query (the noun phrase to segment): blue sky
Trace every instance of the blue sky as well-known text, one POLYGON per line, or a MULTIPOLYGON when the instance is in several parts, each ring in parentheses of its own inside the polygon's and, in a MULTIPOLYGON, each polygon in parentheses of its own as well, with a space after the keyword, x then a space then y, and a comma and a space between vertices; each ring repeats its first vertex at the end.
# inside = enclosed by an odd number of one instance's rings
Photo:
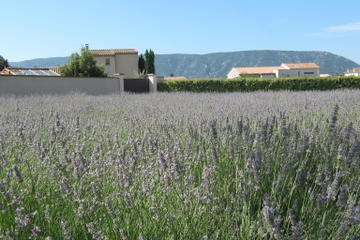
POLYGON ((165 0, 64 0, 60 1, 48 0, 12 0, 1 3, 1 17, 2 21, 0 43, 0 54, 11 61, 16 61, 42 57, 68 56, 87 42, 92 49, 115 48, 136 48, 141 52, 150 47, 157 53, 204 53, 245 50, 310 50, 329 51, 346 57, 360 63, 360 0, 311 0, 293 1, 285 0, 183 0, 179 1, 165 0))

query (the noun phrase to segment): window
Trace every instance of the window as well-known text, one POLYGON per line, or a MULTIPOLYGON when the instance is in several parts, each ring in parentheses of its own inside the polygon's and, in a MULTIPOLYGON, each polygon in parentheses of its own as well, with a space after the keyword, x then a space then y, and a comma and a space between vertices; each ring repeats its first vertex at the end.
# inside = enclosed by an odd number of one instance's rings
POLYGON ((314 72, 304 72, 304 74, 314 74, 314 72))
POLYGON ((105 65, 110 65, 110 58, 106 58, 105 65))

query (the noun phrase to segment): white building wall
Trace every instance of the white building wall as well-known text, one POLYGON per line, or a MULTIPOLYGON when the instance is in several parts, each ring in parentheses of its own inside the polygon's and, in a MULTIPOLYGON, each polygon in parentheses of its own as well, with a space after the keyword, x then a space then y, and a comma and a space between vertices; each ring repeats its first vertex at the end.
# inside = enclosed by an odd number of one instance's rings
POLYGON ((360 72, 357 72, 353 73, 346 73, 343 75, 348 76, 360 76, 360 72))
POLYGON ((275 73, 277 78, 282 77, 319 77, 320 75, 320 69, 278 69, 280 70, 276 70, 275 73))
MULTIPOLYGON (((237 71, 233 69, 227 74, 227 78, 229 79, 233 79, 241 77, 238 71, 237 71)), ((275 73, 271 73, 267 74, 268 73, 264 74, 256 74, 261 78, 274 78, 276 77, 275 73)))
POLYGON ((239 77, 239 73, 235 70, 233 69, 227 74, 227 78, 230 79, 234 79, 239 77))

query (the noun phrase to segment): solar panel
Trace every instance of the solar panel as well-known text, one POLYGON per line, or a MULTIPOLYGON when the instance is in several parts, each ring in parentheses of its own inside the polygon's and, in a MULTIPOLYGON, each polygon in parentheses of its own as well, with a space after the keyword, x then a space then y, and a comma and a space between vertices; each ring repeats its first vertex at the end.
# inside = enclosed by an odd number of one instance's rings
POLYGON ((30 70, 35 73, 33 74, 36 75, 48 75, 45 73, 41 70, 30 70))
POLYGON ((30 70, 26 70, 24 71, 26 75, 37 75, 34 73, 30 70))
POLYGON ((35 74, 28 70, 20 70, 15 72, 17 76, 18 75, 33 75, 35 74))
POLYGON ((58 76, 60 75, 55 72, 50 70, 32 69, 34 70, 23 69, 19 70, 14 70, 11 72, 15 75, 19 75, 36 76, 58 76))
POLYGON ((57 76, 60 75, 52 71, 47 71, 50 76, 57 76))

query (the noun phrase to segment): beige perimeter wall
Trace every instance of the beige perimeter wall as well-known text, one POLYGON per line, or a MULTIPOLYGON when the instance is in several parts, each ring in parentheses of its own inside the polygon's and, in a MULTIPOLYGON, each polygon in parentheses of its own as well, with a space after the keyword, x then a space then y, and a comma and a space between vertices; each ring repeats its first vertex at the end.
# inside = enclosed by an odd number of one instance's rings
POLYGON ((59 77, 37 76, 0 76, 0 95, 14 95, 18 96, 40 94, 67 94, 73 92, 79 92, 91 95, 96 95, 115 94, 120 92, 120 80, 117 78, 87 78, 59 77))

